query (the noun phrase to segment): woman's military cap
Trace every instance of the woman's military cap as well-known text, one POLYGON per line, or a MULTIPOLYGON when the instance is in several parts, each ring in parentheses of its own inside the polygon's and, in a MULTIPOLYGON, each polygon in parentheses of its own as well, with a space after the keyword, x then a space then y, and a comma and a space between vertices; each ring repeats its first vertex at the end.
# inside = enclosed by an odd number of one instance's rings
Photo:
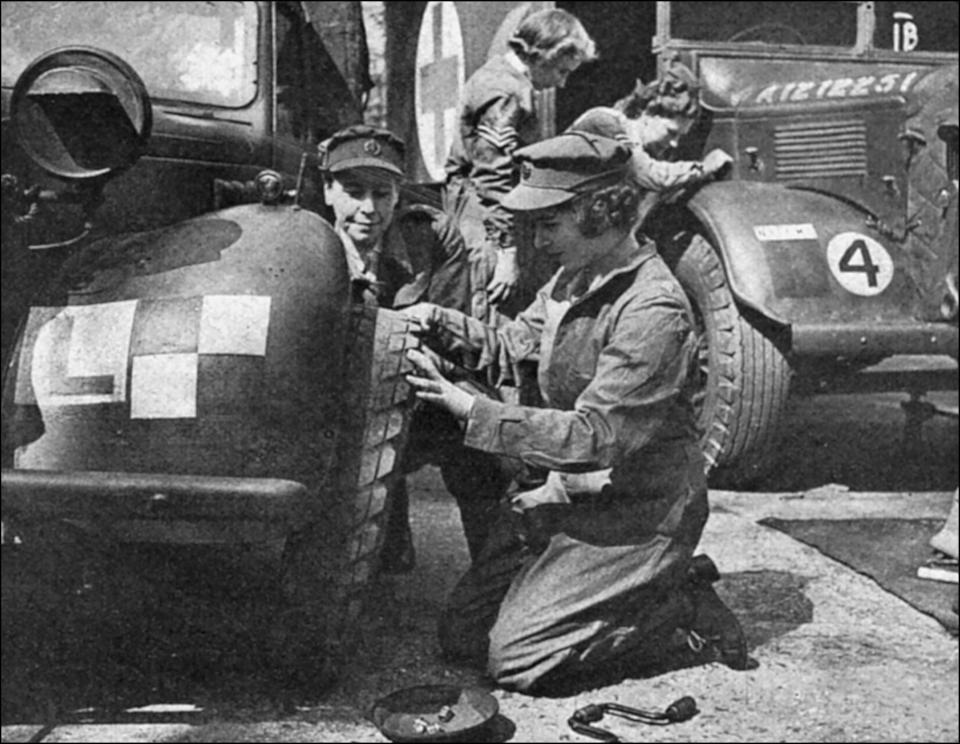
POLYGON ((366 167, 379 168, 403 176, 404 150, 404 142, 389 130, 363 125, 356 125, 340 130, 319 145, 321 160, 320 170, 332 173, 352 168, 366 167))
POLYGON ((630 173, 630 148, 617 140, 584 132, 570 131, 516 151, 514 156, 519 164, 521 177, 519 184, 505 196, 502 202, 506 208, 516 211, 531 211, 556 206, 572 199, 584 191, 594 187, 615 183, 630 173))

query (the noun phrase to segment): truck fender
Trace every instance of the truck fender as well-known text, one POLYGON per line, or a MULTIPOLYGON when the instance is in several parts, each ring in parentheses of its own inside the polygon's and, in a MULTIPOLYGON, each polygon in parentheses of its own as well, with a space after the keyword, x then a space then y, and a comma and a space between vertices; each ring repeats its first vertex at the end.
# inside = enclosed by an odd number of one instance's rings
POLYGON ((704 186, 687 202, 688 209, 705 229, 707 236, 721 255, 731 290, 738 302, 783 325, 803 324, 829 317, 836 322, 855 322, 867 316, 880 320, 902 317, 905 304, 910 304, 916 292, 902 248, 867 225, 868 215, 851 205, 821 193, 784 187, 778 184, 739 182, 718 182, 704 186), (872 247, 873 256, 882 256, 889 276, 880 276, 880 283, 889 282, 874 293, 866 285, 859 291, 856 282, 872 278, 856 271, 862 258, 853 255, 849 276, 837 265, 836 252, 859 241, 872 247))

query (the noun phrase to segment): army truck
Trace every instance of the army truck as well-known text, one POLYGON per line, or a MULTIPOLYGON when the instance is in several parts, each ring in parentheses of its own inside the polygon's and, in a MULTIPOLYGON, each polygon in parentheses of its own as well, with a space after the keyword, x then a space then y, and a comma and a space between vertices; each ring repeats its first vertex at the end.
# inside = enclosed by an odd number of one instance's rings
POLYGON ((734 156, 733 168, 722 181, 664 199, 641 227, 659 246, 692 300, 701 341, 699 416, 703 447, 714 485, 747 485, 771 465, 789 393, 909 389, 919 416, 926 410, 919 399, 925 390, 957 388, 957 295, 957 5, 953 3, 758 3, 754 2, 544 3, 387 3, 387 60, 391 125, 411 142, 409 169, 425 184, 439 185, 456 121, 457 91, 490 54, 500 53, 523 16, 540 8, 561 7, 577 15, 598 43, 600 60, 575 72, 564 89, 536 94, 542 137, 561 131, 589 106, 608 105, 629 92, 637 78, 648 80, 670 65, 683 63, 699 76, 704 114, 677 156, 690 159, 718 146, 734 156), (943 355, 944 366, 886 373, 873 365, 891 355, 943 355))
POLYGON ((261 545, 276 552, 277 592, 266 595, 272 658, 311 677, 331 679, 349 645, 368 581, 377 569, 388 490, 408 427, 405 347, 412 341, 400 316, 354 305, 341 242, 320 211, 316 144, 338 128, 361 120, 367 55, 359 3, 237 2, 4 2, 3 7, 3 341, 4 349, 2 510, 5 558, 67 539, 83 546, 170 545, 261 545))

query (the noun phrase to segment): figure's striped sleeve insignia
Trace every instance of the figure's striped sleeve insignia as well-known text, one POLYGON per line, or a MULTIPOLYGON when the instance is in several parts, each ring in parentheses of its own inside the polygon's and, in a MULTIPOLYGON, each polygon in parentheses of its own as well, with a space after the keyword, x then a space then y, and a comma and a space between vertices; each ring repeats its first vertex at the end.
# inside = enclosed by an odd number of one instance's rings
POLYGON ((495 128, 483 124, 479 124, 476 129, 477 134, 486 141, 498 149, 508 152, 512 152, 519 144, 519 137, 515 128, 510 126, 495 128))

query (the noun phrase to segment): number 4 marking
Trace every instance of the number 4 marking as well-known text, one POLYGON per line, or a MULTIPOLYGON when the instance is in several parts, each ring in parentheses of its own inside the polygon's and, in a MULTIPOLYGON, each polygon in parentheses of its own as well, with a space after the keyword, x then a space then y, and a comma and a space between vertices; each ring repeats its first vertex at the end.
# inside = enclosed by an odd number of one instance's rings
POLYGON ((870 237, 859 233, 848 232, 835 235, 829 242, 827 248, 827 261, 835 279, 849 293, 864 296, 873 296, 882 293, 890 283, 894 274, 894 265, 890 255, 881 243, 870 237))
POLYGON ((866 274, 868 287, 878 287, 877 277, 880 272, 880 267, 873 262, 870 251, 866 244, 861 238, 851 243, 840 259, 838 268, 843 272, 862 272, 866 274), (858 254, 861 259, 861 263, 854 263, 853 259, 858 254))

